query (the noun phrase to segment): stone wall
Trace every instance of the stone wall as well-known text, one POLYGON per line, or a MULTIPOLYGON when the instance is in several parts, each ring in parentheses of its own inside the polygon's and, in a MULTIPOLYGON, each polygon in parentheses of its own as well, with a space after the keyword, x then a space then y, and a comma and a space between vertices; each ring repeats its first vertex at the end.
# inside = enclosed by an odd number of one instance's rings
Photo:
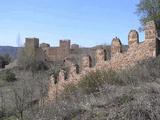
POLYGON ((62 59, 62 61, 66 58, 64 57, 68 57, 70 54, 70 40, 60 40, 59 45, 59 47, 50 47, 50 45, 46 43, 43 43, 39 45, 39 39, 37 38, 26 38, 25 44, 25 48, 29 50, 27 51, 30 51, 30 53, 33 53, 37 51, 37 49, 39 49, 38 51, 41 51, 41 49, 43 53, 41 54, 45 54, 45 59, 48 61, 61 61, 62 59))
POLYGON ((94 59, 95 53, 95 48, 80 48, 78 44, 72 44, 71 46, 71 41, 69 40, 60 40, 59 42, 59 46, 55 47, 51 47, 50 45, 46 43, 41 43, 39 46, 39 39, 37 38, 26 38, 25 47, 30 53, 35 53, 37 51, 42 51, 43 57, 45 56, 45 60, 52 63, 59 63, 61 66, 66 57, 68 58, 72 58, 72 59, 75 64, 79 64, 81 69, 81 58, 86 54, 90 55, 92 59, 93 63, 91 64, 95 65, 95 57, 94 59))
POLYGON ((71 49, 79 49, 79 45, 77 44, 72 44, 71 47, 71 49))
POLYGON ((46 45, 42 45, 44 46, 42 47, 47 57, 47 60, 50 61, 58 61, 66 59, 64 58, 68 56, 69 56, 70 52, 70 40, 60 40, 59 47, 50 47, 45 44, 46 45))
POLYGON ((111 53, 111 59, 106 61, 105 55, 105 50, 102 48, 98 48, 96 51, 96 64, 93 68, 91 65, 92 65, 92 60, 90 56, 89 55, 85 55, 82 59, 82 69, 79 74, 76 72, 78 68, 79 67, 75 67, 74 64, 72 65, 70 71, 68 75, 68 79, 66 80, 61 80, 59 79, 57 84, 51 84, 48 86, 52 86, 50 90, 49 88, 49 95, 48 93, 49 100, 53 100, 55 97, 55 92, 58 91, 57 95, 58 94, 60 94, 64 89, 66 85, 70 84, 74 84, 76 85, 81 79, 81 78, 89 72, 94 71, 97 69, 111 69, 115 70, 124 69, 129 66, 131 67, 138 63, 139 62, 150 58, 154 58, 158 56, 160 52, 160 46, 158 37, 160 37, 158 31, 157 27, 155 23, 156 22, 151 21, 146 24, 145 31, 145 38, 144 42, 140 43, 139 42, 138 32, 134 30, 132 30, 129 32, 128 39, 129 47, 127 51, 123 52, 122 49, 122 44, 119 38, 117 38, 117 37, 112 40, 111 53), (54 86, 58 85, 59 86, 58 89, 54 86), (74 72, 74 76, 73 74, 74 72))
POLYGON ((87 55, 83 57, 82 60, 82 72, 84 70, 85 72, 85 70, 90 68, 91 66, 92 68, 92 60, 90 56, 88 55, 87 55))

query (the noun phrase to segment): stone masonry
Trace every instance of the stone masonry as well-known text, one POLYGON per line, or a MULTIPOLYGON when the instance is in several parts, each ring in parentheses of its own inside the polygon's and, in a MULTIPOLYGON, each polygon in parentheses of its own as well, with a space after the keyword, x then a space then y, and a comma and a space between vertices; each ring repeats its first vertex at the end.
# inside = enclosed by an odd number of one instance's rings
POLYGON ((37 38, 26 38, 25 47, 25 48, 29 48, 32 52, 36 50, 37 51, 41 51, 41 53, 45 54, 45 60, 48 61, 61 61, 62 59, 62 61, 66 58, 64 57, 68 57, 70 53, 70 40, 60 40, 59 47, 50 47, 50 45, 46 43, 43 43, 39 45, 39 39, 37 38))
POLYGON ((83 57, 82 60, 82 70, 84 70, 89 69, 92 65, 92 61, 90 56, 88 55, 87 55, 83 57))
POLYGON ((77 72, 76 72, 78 68, 73 65, 71 67, 67 80, 64 80, 63 78, 59 77, 58 83, 53 85, 54 84, 50 84, 49 90, 48 94, 49 100, 54 100, 55 97, 55 92, 59 91, 56 94, 60 94, 64 89, 66 85, 73 84, 77 85, 76 84, 81 80, 81 78, 89 72, 94 71, 98 69, 103 69, 108 70, 106 69, 111 69, 115 70, 124 69, 129 66, 133 66, 139 62, 144 60, 157 57, 160 53, 160 40, 158 39, 160 36, 160 32, 157 25, 158 24, 153 21, 146 23, 145 32, 145 38, 144 42, 140 43, 139 42, 139 36, 137 31, 135 30, 131 30, 129 33, 128 37, 128 41, 129 47, 127 51, 123 52, 122 49, 122 44, 119 38, 117 38, 117 37, 112 40, 111 51, 111 59, 106 61, 105 56, 106 56, 105 51, 103 48, 98 48, 96 51, 96 64, 93 68, 91 65, 92 65, 92 60, 90 56, 89 55, 85 55, 82 59, 82 69, 79 73, 77 72), (58 89, 54 86, 58 85, 59 86, 58 89), (70 75, 73 73, 74 73, 74 75, 70 75))
POLYGON ((59 66, 63 66, 64 64, 68 64, 69 61, 71 61, 75 64, 77 64, 81 67, 81 59, 85 54, 89 54, 87 55, 91 56, 94 65, 95 61, 94 56, 95 56, 96 48, 87 48, 79 47, 79 45, 77 44, 71 44, 71 41, 69 40, 60 40, 59 42, 59 46, 55 47, 50 46, 50 44, 44 43, 39 44, 39 39, 37 38, 26 38, 25 45, 25 49, 27 49, 27 52, 31 53, 35 53, 38 57, 39 56, 42 61, 46 61, 50 63, 53 63, 59 66))
POLYGON ((117 38, 115 38, 112 40, 111 49, 111 56, 113 56, 117 54, 122 52, 122 44, 119 38, 115 37, 117 38))
POLYGON ((136 30, 132 30, 129 32, 128 39, 128 43, 129 47, 130 47, 135 44, 139 44, 139 36, 137 31, 136 30))

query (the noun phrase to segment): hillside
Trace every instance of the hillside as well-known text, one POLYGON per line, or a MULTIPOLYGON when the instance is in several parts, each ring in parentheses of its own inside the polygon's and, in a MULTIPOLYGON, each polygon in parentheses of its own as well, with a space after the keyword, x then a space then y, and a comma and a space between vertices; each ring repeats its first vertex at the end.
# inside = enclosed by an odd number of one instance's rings
POLYGON ((0 46, 0 55, 9 54, 13 59, 16 58, 18 49, 17 47, 7 46, 0 46))

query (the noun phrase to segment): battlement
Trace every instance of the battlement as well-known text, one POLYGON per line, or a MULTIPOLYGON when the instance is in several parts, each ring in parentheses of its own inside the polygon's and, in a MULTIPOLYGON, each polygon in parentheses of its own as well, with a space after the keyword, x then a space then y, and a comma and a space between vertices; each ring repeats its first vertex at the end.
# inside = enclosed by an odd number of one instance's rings
POLYGON ((130 47, 135 44, 139 44, 139 35, 137 31, 136 30, 132 30, 129 32, 128 39, 128 43, 129 47, 130 47))
MULTIPOLYGON (((64 74, 63 75, 61 70, 58 81, 59 88, 58 90, 54 89, 56 88, 55 85, 57 84, 50 84, 48 95, 50 100, 54 100, 55 92, 58 91, 59 93, 64 90, 65 86, 72 83, 76 85, 81 79, 82 77, 90 72, 100 69, 106 70, 109 69, 117 70, 124 69, 129 66, 134 66, 138 62, 152 58, 153 58, 157 57, 160 53, 160 41, 157 37, 159 36, 159 28, 157 28, 157 24, 154 23, 156 22, 151 21, 146 24, 145 31, 145 38, 144 42, 140 43, 139 42, 139 36, 137 31, 135 30, 131 30, 128 35, 128 43, 129 47, 127 51, 122 51, 122 44, 120 39, 116 37, 112 40, 111 47, 111 58, 110 60, 106 60, 106 54, 105 49, 101 48, 96 49, 96 55, 95 53, 96 61, 96 65, 92 67, 92 58, 88 55, 84 55, 84 57, 82 57, 82 68, 80 72, 75 71, 79 71, 79 67, 75 67, 75 64, 70 62, 69 70, 67 80, 65 80, 65 78, 64 74)), ((63 71, 63 73, 65 73, 65 71, 63 71)))
POLYGON ((46 43, 41 43, 39 46, 39 39, 37 38, 26 38, 25 43, 25 48, 29 48, 29 50, 32 54, 33 50, 34 52, 38 49, 42 49, 40 50, 43 51, 43 55, 44 53, 46 57, 45 60, 50 61, 62 61, 66 58, 64 57, 68 57, 70 54, 70 47, 71 41, 69 40, 60 40, 59 45, 59 47, 50 47, 50 45, 46 43))
POLYGON ((122 44, 120 39, 116 37, 116 39, 115 37, 112 41, 111 48, 111 56, 114 56, 115 54, 122 53, 122 44))

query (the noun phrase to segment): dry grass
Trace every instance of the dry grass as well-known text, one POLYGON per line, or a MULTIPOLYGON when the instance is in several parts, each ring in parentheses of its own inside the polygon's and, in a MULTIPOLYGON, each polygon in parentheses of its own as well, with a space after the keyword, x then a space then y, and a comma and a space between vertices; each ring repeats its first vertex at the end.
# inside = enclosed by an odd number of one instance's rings
MULTIPOLYGON (((65 88, 64 92, 58 97, 54 103, 44 104, 39 105, 41 106, 35 106, 29 109, 25 110, 24 114, 25 120, 40 120, 38 119, 45 120, 160 120, 160 56, 158 58, 141 62, 136 65, 135 67, 126 69, 126 70, 116 72, 111 70, 105 71, 97 71, 89 74, 82 79, 80 83, 76 86, 71 84, 65 88)), ((47 79, 43 76, 47 76, 47 73, 38 73, 34 80, 32 78, 31 73, 26 73, 26 75, 22 73, 17 73, 18 76, 21 76, 15 84, 18 84, 19 79, 24 77, 27 85, 32 84, 33 89, 37 90, 39 83, 40 83, 44 83, 40 85, 44 85, 47 84, 43 82, 47 79), (28 76, 28 82, 27 78, 28 76)), ((46 89, 41 89, 43 94, 46 89)))
MULTIPOLYGON (((60 120, 159 120, 160 118, 160 62, 159 56, 157 59, 145 61, 136 65, 135 67, 119 72, 109 71, 110 72, 98 71, 94 72, 96 73, 91 73, 83 78, 83 80, 76 86, 71 85, 67 87, 64 94, 61 94, 66 97, 57 98, 57 101, 51 105, 52 110, 47 107, 45 111, 50 111, 49 113, 45 113, 52 118, 60 120)), ((49 118, 43 116, 43 119, 49 118)))

